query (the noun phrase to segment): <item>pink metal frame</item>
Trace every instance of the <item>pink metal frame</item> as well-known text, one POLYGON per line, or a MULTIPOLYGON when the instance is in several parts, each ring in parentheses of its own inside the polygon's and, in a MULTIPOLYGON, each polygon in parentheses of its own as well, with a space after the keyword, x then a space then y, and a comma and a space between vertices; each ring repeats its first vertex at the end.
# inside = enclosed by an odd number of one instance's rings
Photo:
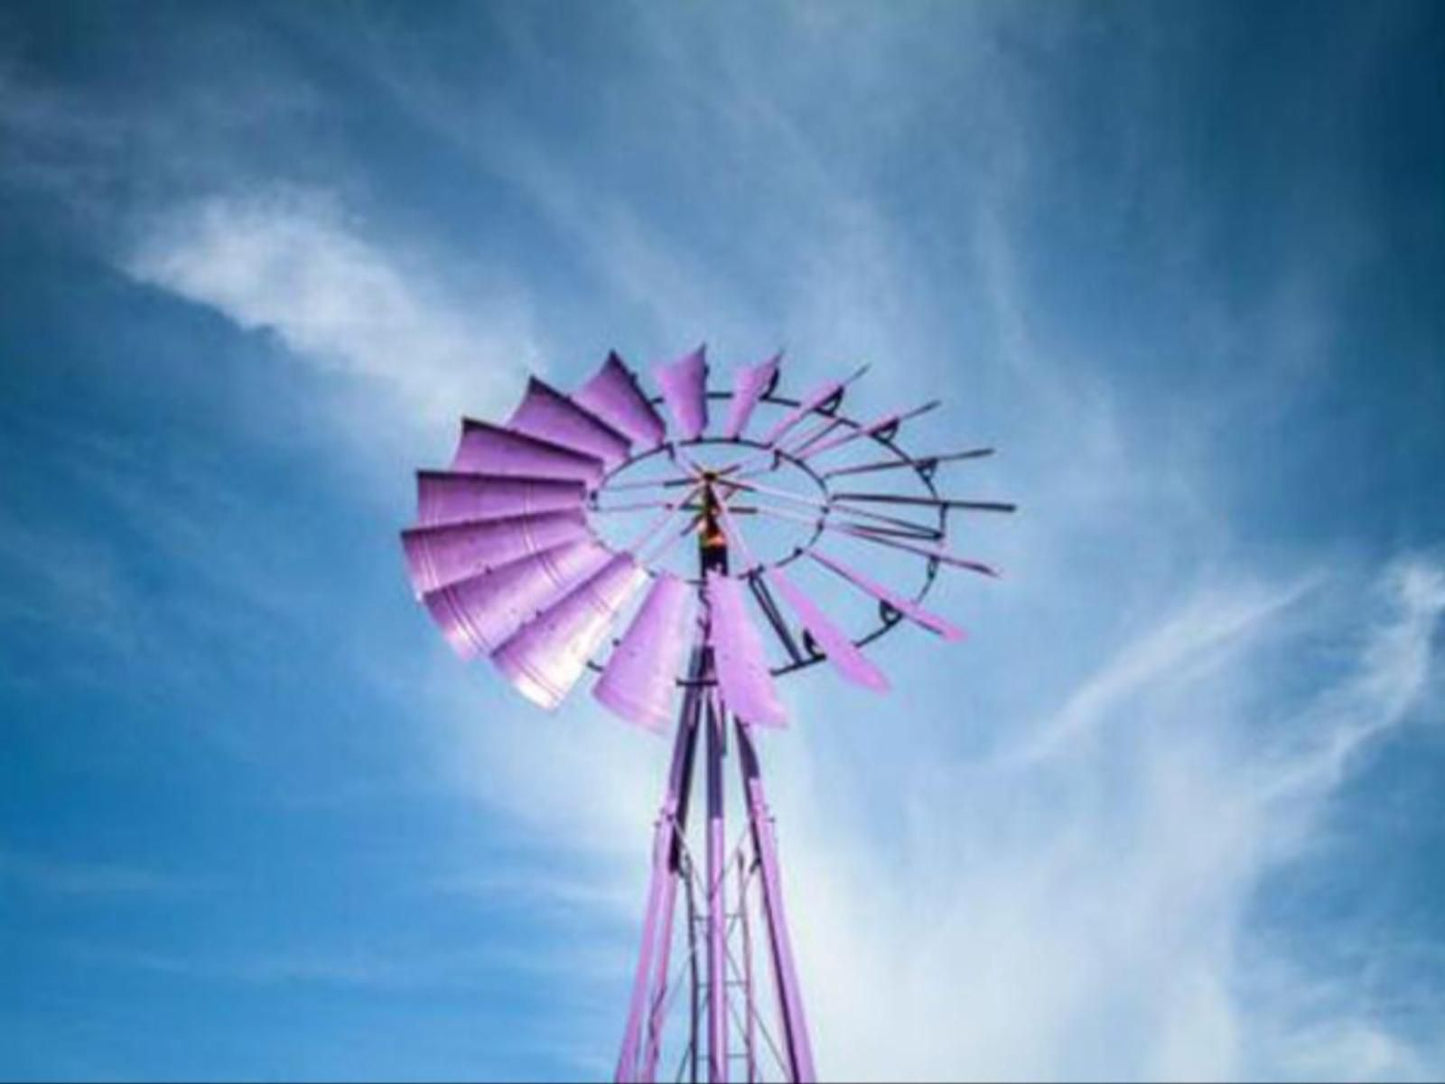
POLYGON ((700 548, 702 608, 674 741, 671 766, 654 834, 652 866, 641 943, 615 1081, 655 1081, 669 1009, 677 993, 669 976, 679 885, 685 889, 692 1015, 678 1076, 718 1084, 729 1081, 734 1060, 742 1062, 748 1084, 762 1079, 758 1034, 763 1033, 785 1080, 805 1083, 816 1079, 811 1044, 786 919, 776 841, 750 724, 729 711, 715 677, 711 609, 705 583, 727 571, 727 550, 700 548), (749 887, 757 880, 774 988, 777 994, 777 1040, 762 1026, 753 974, 753 948, 749 913, 749 887), (704 751, 706 811, 703 905, 699 914, 687 825, 695 761, 700 741, 704 751), (734 853, 727 852, 724 772, 731 721, 748 829, 734 853), (698 967, 697 925, 701 924, 706 938, 701 972, 698 967), (727 888, 730 870, 737 870, 736 894, 730 912, 727 888), (742 1045, 736 1057, 730 1051, 735 1032, 742 1045))
POLYGON ((640 947, 615 1081, 656 1081, 668 1011, 680 994, 670 975, 679 889, 684 889, 690 958, 684 962, 691 979, 692 1027, 677 1075, 714 1084, 729 1080, 734 1062, 741 1062, 747 1082, 759 1081, 769 1053, 787 1081, 808 1082, 816 1079, 810 1036, 787 923, 776 838, 750 724, 728 712, 715 688, 706 686, 711 650, 700 645, 694 649, 693 678, 682 703, 665 793, 654 832, 651 872, 640 947), (759 1007, 754 972, 749 890, 756 883, 773 985, 777 993, 777 1037, 768 1032, 759 1007), (705 760, 706 854, 701 907, 692 889, 697 882, 688 842, 687 826, 695 760, 701 743, 705 760), (746 835, 731 856, 726 849, 723 772, 730 722, 746 807, 746 835), (706 943, 700 971, 695 930, 702 927, 706 943), (734 871, 736 888, 730 911, 727 890, 730 869, 734 871), (742 1048, 734 1055, 729 1047, 735 1037, 742 1048), (759 1034, 766 1038, 766 1049, 759 1049, 759 1034))

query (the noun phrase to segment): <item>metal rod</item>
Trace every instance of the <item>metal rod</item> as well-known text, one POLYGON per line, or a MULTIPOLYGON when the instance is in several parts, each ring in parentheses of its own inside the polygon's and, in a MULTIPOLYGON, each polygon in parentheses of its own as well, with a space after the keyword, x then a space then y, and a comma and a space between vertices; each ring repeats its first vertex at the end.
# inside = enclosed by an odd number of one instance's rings
POLYGON ((638 555, 639 564, 647 566, 655 566, 677 545, 680 540, 692 532, 703 517, 699 512, 681 530, 662 540, 660 545, 646 556, 638 555))
POLYGON ((746 1012, 744 1026, 744 1046, 747 1069, 747 1084, 757 1084, 756 1035, 756 1013, 754 1004, 752 948, 747 895, 748 879, 744 854, 739 850, 737 857, 737 912, 740 920, 744 1001, 746 1012))
POLYGON ((600 514, 637 511, 651 509, 674 509, 678 506, 675 502, 659 501, 637 501, 618 504, 605 507, 594 507, 591 511, 600 514))
MULTIPOLYGON (((865 509, 835 507, 831 502, 798 495, 773 487, 750 481, 746 482, 730 480, 723 484, 743 490, 764 495, 814 509, 826 514, 830 511, 845 512, 850 515, 866 518, 901 528, 913 530, 919 537, 932 538, 942 538, 941 532, 933 526, 902 519, 865 509)), ((761 510, 764 506, 762 502, 756 502, 761 510)))
POLYGON ((651 488, 667 488, 680 486, 695 482, 695 478, 690 475, 677 475, 666 478, 619 483, 607 483, 604 488, 609 492, 615 492, 646 489, 651 488))
MULTIPOLYGON (((642 941, 615 1079, 620 1082, 639 1079, 638 1055, 644 1009, 648 1003, 648 988, 661 925, 665 925, 667 943, 671 940, 671 906, 664 908, 664 885, 673 877, 675 856, 681 826, 679 817, 685 821, 686 799, 695 744, 697 695, 691 692, 683 701, 668 780, 654 833, 653 862, 643 927, 642 941), (666 923, 658 922, 666 910, 666 923)), ((703 650, 700 645, 694 649, 695 659, 703 650)))
MULTIPOLYGON (((894 538, 882 536, 876 530, 863 525, 837 522, 833 520, 824 520, 821 525, 825 530, 846 534, 859 540, 872 542, 902 550, 946 564, 994 577, 999 575, 998 571, 985 564, 956 556, 940 548, 925 548, 907 544, 894 538)), ((773 508, 760 507, 760 513, 811 525, 816 524, 816 520, 773 508)))
POLYGON ((823 477, 828 478, 908 467, 916 470, 923 466, 926 470, 931 465, 935 466, 940 463, 985 457, 994 454, 994 448, 980 448, 963 452, 914 458, 910 457, 872 462, 864 464, 834 469, 824 472, 823 477))
POLYGON ((977 501, 951 499, 926 496, 840 492, 832 495, 836 501, 859 501, 982 511, 990 511, 1010 513, 1017 511, 1017 505, 1011 502, 977 501))
POLYGON ((927 413, 941 405, 941 400, 935 399, 907 411, 883 417, 871 423, 857 426, 850 431, 816 445, 805 451, 806 446, 794 449, 790 454, 799 459, 809 459, 847 444, 864 436, 870 436, 927 413))
POLYGON ((690 875, 684 882, 686 893, 688 916, 689 963, 691 1003, 690 1038, 690 1084, 698 1084, 700 1056, 699 1041, 700 1033, 702 983, 699 978, 696 928, 697 910, 692 879, 690 875))
POLYGON ((803 454, 803 450, 816 443, 845 422, 841 417, 834 416, 823 420, 820 424, 814 427, 799 440, 788 447, 779 446, 779 450, 784 451, 787 455, 797 458, 806 458, 803 454))
POLYGON ((755 849, 760 864, 763 912, 767 927, 790 1079, 798 1084, 809 1084, 816 1079, 811 1044, 786 919, 773 825, 767 804, 757 755, 747 723, 734 716, 740 769, 755 849))
MULTIPOLYGON (((649 1083, 654 1080, 669 996, 668 983, 678 881, 685 873, 686 829, 690 804, 700 711, 701 687, 690 686, 685 690, 679 720, 679 729, 686 731, 688 744, 678 786, 678 803, 674 821, 675 827, 667 860, 670 873, 664 883, 662 899, 662 920, 649 1016, 648 1042, 639 1079, 649 1083)), ((699 644, 694 647, 689 667, 689 678, 700 678, 703 671, 703 646, 699 644)))
MULTIPOLYGON (((787 514, 788 510, 758 499, 755 503, 756 511, 763 514, 771 514, 816 526, 829 514, 862 517, 889 526, 877 528, 880 533, 894 533, 927 541, 942 540, 945 536, 943 531, 932 525, 918 523, 864 510, 845 507, 833 507, 811 519, 805 516, 787 514)), ((856 524, 865 528, 869 524, 856 524)))
MULTIPOLYGON (((679 500, 658 504, 664 511, 649 522, 642 530, 632 543, 624 548, 635 553, 653 538, 671 519, 676 512, 690 501, 697 491, 696 487, 679 500)), ((638 507, 646 507, 649 505, 641 505, 638 507)))
POLYGON ((706 852, 708 923, 707 965, 708 983, 708 1084, 726 1084, 728 1076, 726 966, 726 873, 723 771, 724 745, 723 718, 711 693, 705 696, 708 825, 706 852))

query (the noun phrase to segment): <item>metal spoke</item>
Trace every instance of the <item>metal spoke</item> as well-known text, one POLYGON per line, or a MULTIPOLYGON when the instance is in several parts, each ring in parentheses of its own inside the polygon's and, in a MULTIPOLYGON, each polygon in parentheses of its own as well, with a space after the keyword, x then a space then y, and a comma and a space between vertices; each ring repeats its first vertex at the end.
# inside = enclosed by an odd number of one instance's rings
POLYGON ((832 469, 823 473, 824 479, 849 475, 906 468, 931 472, 938 464, 990 456, 994 454, 994 448, 980 448, 963 452, 914 458, 910 457, 872 462, 864 464, 832 469))
POLYGON ((964 510, 1012 513, 1017 511, 1017 505, 1011 502, 979 501, 892 494, 841 492, 833 494, 834 499, 841 502, 872 502, 964 510))

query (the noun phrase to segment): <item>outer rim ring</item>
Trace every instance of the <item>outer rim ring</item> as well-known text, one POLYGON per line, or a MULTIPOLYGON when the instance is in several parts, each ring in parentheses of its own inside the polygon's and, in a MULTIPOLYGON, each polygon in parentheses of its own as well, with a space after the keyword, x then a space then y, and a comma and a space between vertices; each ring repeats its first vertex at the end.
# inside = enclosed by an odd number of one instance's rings
MULTIPOLYGON (((808 475, 824 494, 825 506, 819 513, 811 536, 791 554, 770 564, 749 569, 744 575, 749 578, 758 574, 762 567, 779 567, 797 560, 810 551, 821 536, 828 514, 833 510, 832 493, 825 476, 794 456, 750 439, 702 436, 688 441, 665 442, 627 459, 603 474, 592 491, 594 495, 603 491, 611 479, 636 464, 660 454, 672 455, 677 448, 711 445, 727 445, 773 452, 808 475)), ((899 445, 897 437, 871 433, 867 437, 913 471, 932 498, 940 498, 928 459, 917 459, 899 445)), ((902 615, 879 600, 877 625, 851 641, 862 649, 890 632, 901 622, 902 615)), ((935 558, 917 555, 925 564, 923 580, 913 596, 913 601, 921 601, 934 586, 941 563, 935 558)), ((770 667, 771 676, 778 677, 802 670, 824 661, 824 654, 814 653, 807 658, 770 667)), ((857 430, 864 428, 863 424, 835 410, 826 411, 816 408, 807 414, 831 419, 857 430)), ((795 408, 801 405, 801 400, 767 393, 759 401, 782 407, 795 408)), ((948 507, 940 504, 935 509, 940 544, 947 539, 948 507)), ((674 682, 680 686, 710 686, 716 684, 716 678, 703 681, 677 676, 674 682)), ((708 400, 729 401, 734 394, 729 390, 708 390, 708 400)), ((588 668, 599 673, 605 668, 595 658, 588 661, 588 668)), ((685 581, 700 589, 701 579, 693 577, 685 581)), ((649 399, 655 406, 664 404, 661 395, 649 399)), ((618 637, 608 640, 609 653, 617 645, 618 637)), ((649 576, 656 575, 651 569, 646 569, 649 576)))

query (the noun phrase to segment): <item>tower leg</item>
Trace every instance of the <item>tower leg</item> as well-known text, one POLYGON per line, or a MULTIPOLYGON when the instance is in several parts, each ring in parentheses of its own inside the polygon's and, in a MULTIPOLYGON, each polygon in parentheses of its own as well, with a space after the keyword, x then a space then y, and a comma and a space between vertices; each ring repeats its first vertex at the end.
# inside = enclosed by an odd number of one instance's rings
POLYGON ((754 992, 752 946, 748 905, 748 866, 741 849, 737 856, 737 889, 736 904, 741 936, 743 996, 745 1008, 744 1021, 744 1045, 747 1079, 747 1084, 757 1084, 756 1035, 756 1016, 754 992))
MULTIPOLYGON (((679 719, 667 787, 655 829, 652 866, 641 944, 622 1046, 615 1074, 616 1082, 650 1079, 655 1066, 657 1037, 655 1031, 659 1026, 673 931, 677 878, 680 866, 702 694, 695 686, 685 694, 679 719), (652 983, 654 957, 659 961, 657 995, 650 1005, 648 995, 652 983), (649 1039, 644 1052, 642 1031, 645 1015, 649 1023, 649 1039)), ((700 648, 694 656, 694 673, 700 669, 700 648)))
POLYGON ((725 715, 719 710, 715 696, 706 697, 707 755, 707 791, 708 813, 706 847, 707 943, 708 1003, 708 1084, 726 1084, 728 1072, 727 914, 726 905, 727 861, 725 855, 725 833, 723 767, 725 732, 725 715))
POLYGON ((778 998, 784 1045, 792 1081, 809 1084, 816 1080, 812 1051, 786 920, 772 819, 768 809, 757 755, 747 722, 735 720, 738 753, 752 836, 760 868, 763 908, 778 998))

